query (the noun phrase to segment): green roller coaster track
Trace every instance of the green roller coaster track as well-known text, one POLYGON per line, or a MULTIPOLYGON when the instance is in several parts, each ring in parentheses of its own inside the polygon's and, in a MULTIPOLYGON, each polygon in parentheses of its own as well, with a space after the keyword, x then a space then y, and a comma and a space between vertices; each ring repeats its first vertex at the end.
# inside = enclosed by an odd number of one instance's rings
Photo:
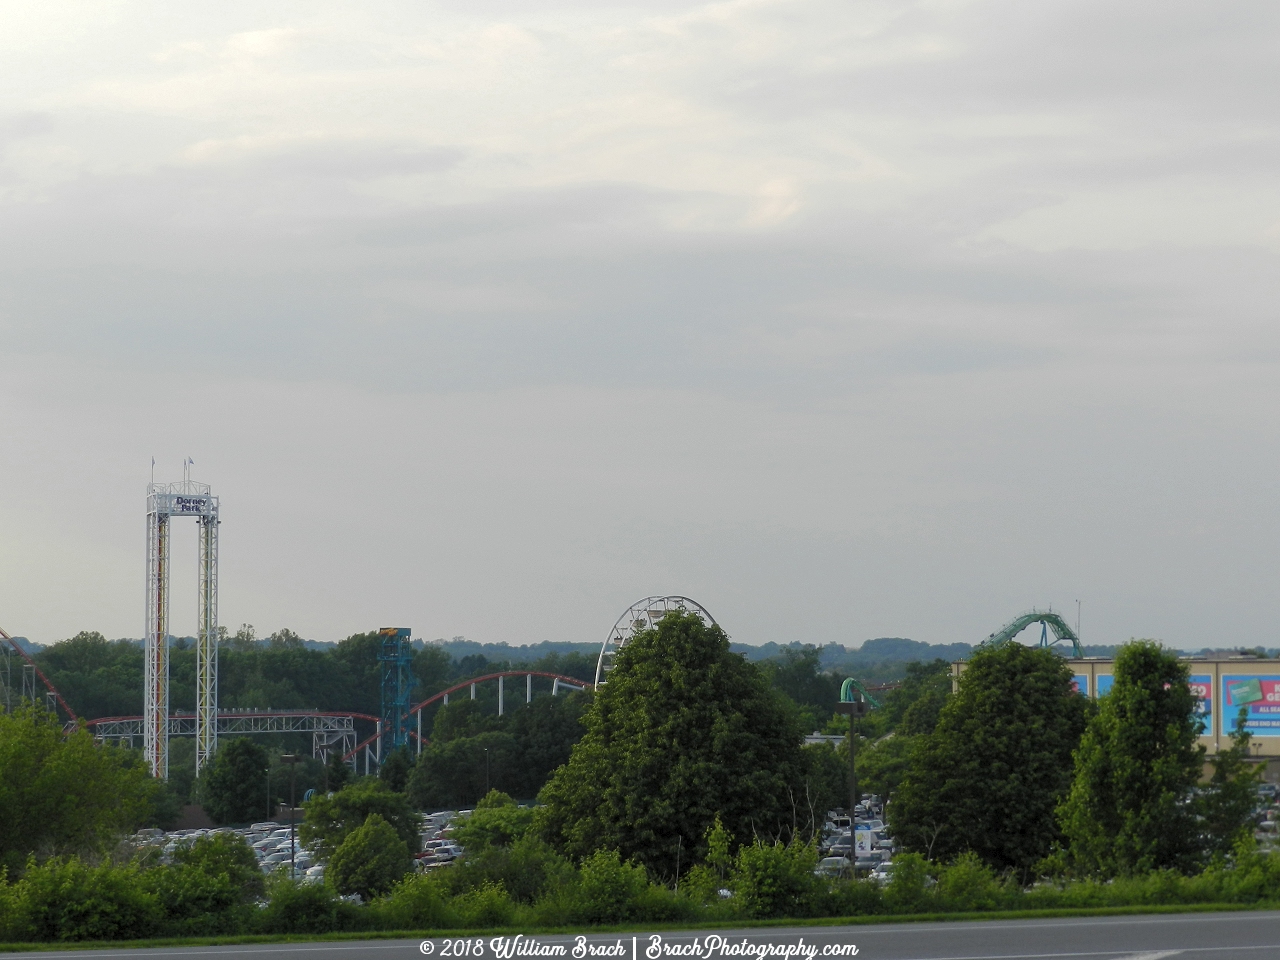
POLYGON ((991 635, 978 646, 982 648, 998 648, 1013 641, 1015 636, 1034 623, 1040 623, 1042 628, 1041 632, 1040 647, 1048 647, 1052 645, 1047 637, 1050 629, 1056 637, 1052 643, 1070 641, 1075 659, 1083 657, 1080 641, 1075 632, 1060 615, 1051 611, 1039 611, 1033 610, 1019 616, 1006 625, 999 631, 991 635))
POLYGON ((842 685, 840 698, 841 702, 855 702, 854 690, 858 692, 872 708, 878 708, 882 705, 866 690, 862 683, 852 677, 845 679, 842 685))

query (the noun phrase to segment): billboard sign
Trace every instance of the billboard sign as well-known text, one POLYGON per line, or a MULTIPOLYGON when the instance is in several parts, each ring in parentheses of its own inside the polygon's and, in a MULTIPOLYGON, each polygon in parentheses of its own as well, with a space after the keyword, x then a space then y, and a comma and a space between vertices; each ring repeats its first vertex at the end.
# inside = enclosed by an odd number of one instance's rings
MULTIPOLYGON (((1204 724, 1203 736, 1213 736, 1213 678, 1209 675, 1190 675, 1189 685, 1193 694, 1199 699, 1194 716, 1204 724)), ((1100 674, 1095 677, 1096 697, 1103 697, 1110 693, 1114 684, 1114 674, 1100 674)))
POLYGON ((855 824, 853 849, 856 858, 865 858, 870 856, 874 846, 875 836, 870 824, 866 823, 855 824))
POLYGON ((1193 716, 1205 725, 1201 736, 1213 736, 1213 679, 1211 675, 1193 675, 1189 677, 1190 688, 1193 694, 1197 699, 1197 706, 1193 716))
POLYGON ((216 514, 215 499, 211 496, 191 496, 175 494, 157 494, 156 499, 159 512, 175 516, 189 515, 200 516, 212 516, 216 514))
POLYGON ((1235 721, 1241 706, 1247 710, 1246 729, 1255 736, 1269 737, 1280 736, 1280 675, 1222 675, 1224 729, 1235 730, 1235 721))

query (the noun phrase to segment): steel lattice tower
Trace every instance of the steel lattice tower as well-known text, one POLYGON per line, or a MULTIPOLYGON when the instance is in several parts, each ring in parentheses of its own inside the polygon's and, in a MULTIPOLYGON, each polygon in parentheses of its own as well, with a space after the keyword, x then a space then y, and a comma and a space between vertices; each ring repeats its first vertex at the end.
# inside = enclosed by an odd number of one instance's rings
POLYGON ((381 646, 378 657, 381 664, 381 726, 379 742, 379 763, 392 750, 406 744, 410 733, 408 717, 411 705, 411 692, 415 682, 411 670, 413 653, 410 641, 411 632, 409 628, 388 628, 378 630, 381 646), (383 752, 383 743, 389 744, 389 749, 383 752))
POLYGON ((148 484, 148 520, 145 677, 144 706, 144 752, 154 777, 168 779, 169 676, 170 521, 173 516, 194 516, 200 524, 197 660, 196 757, 197 773, 216 749, 217 699, 217 586, 219 503, 208 485, 185 480, 177 484, 148 484))
POLYGON ((198 773, 216 750, 217 738, 218 617, 217 602, 218 574, 218 521, 216 497, 211 512, 199 517, 200 530, 199 549, 199 619, 197 645, 196 769, 198 773))

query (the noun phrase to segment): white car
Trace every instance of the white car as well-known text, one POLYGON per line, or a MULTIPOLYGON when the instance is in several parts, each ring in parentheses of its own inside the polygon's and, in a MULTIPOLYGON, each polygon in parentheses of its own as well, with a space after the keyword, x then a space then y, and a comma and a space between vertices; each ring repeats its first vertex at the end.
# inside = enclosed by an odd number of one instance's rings
POLYGON ((883 861, 877 867, 873 869, 868 878, 878 883, 886 883, 891 879, 893 864, 891 861, 883 861))

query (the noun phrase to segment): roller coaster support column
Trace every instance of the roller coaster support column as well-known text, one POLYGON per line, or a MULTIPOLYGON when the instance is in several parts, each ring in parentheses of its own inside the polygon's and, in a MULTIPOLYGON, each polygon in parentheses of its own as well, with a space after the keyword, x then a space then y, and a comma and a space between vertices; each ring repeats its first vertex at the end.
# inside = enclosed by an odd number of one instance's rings
POLYGON ((526 704, 531 703, 532 699, 532 674, 526 674, 526 704))
POLYGON ((499 676, 498 681, 498 716, 504 716, 504 677, 499 676))

